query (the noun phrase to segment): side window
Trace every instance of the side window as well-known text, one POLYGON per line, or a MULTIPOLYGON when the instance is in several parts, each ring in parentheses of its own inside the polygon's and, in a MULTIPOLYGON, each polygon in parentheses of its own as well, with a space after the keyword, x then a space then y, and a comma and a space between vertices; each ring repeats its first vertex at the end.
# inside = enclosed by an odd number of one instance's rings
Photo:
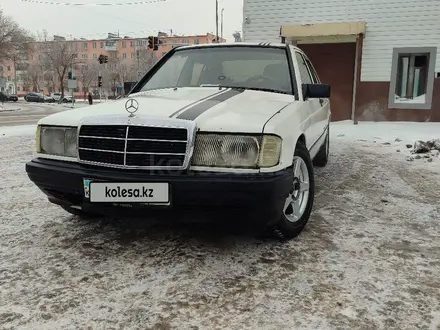
POLYGON ((302 82, 303 83, 308 84, 313 83, 313 81, 308 69, 304 58, 300 53, 297 52, 295 53, 299 68, 299 72, 302 82))
POLYGON ((313 79, 314 83, 320 83, 320 80, 318 75, 316 71, 311 63, 307 57, 305 60, 313 79))

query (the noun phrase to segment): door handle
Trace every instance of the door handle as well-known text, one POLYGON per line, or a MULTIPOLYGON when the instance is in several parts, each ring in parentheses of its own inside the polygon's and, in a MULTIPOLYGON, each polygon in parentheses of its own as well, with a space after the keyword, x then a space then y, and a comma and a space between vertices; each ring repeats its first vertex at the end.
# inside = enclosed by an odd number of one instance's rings
POLYGON ((324 99, 320 98, 319 98, 319 101, 322 108, 324 101, 324 99))

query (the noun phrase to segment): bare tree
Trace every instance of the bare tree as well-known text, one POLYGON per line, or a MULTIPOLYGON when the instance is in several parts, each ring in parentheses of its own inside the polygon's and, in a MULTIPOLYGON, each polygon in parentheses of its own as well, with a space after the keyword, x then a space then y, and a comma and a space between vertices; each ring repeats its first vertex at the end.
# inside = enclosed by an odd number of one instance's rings
POLYGON ((9 60, 13 61, 15 56, 16 56, 17 52, 25 52, 28 46, 28 44, 32 39, 28 32, 20 27, 10 16, 6 16, 0 7, 0 60, 9 60))
POLYGON ((89 88, 93 82, 93 81, 97 79, 99 68, 98 64, 90 63, 85 63, 80 65, 79 70, 76 72, 79 72, 78 77, 78 79, 82 87, 82 92, 85 93, 89 91, 89 88))
POLYGON ((40 83, 44 81, 43 76, 44 73, 40 65, 32 64, 33 65, 28 65, 26 70, 22 77, 24 85, 31 86, 32 86, 33 91, 38 92, 42 89, 40 83))
POLYGON ((67 72, 76 65, 82 63, 78 58, 78 50, 75 42, 64 40, 51 40, 40 44, 43 57, 42 62, 43 65, 47 70, 55 73, 58 79, 61 94, 60 103, 64 96, 64 92, 66 84, 67 72))
POLYGON ((47 70, 45 70, 43 74, 43 78, 44 84, 50 94, 56 91, 57 83, 57 79, 56 75, 53 71, 47 70))
POLYGON ((138 68, 142 75, 146 73, 157 61, 158 59, 155 57, 153 52, 149 51, 146 49, 141 49, 136 52, 138 68))

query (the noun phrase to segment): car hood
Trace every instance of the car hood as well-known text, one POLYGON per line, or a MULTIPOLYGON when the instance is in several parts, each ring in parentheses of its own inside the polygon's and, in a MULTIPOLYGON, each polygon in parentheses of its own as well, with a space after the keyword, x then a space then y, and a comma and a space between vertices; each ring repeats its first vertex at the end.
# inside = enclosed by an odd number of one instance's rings
MULTIPOLYGON (((266 122, 275 114, 294 100, 293 95, 238 89, 220 89, 216 87, 210 87, 196 88, 186 88, 164 89, 132 94, 128 98, 96 104, 90 107, 86 107, 65 111, 51 115, 40 120, 38 124, 49 125, 78 126, 81 120, 87 117, 101 115, 120 115, 128 119, 129 114, 125 108, 132 104, 131 98, 135 100, 133 105, 138 108, 134 116, 150 116, 166 118, 174 118, 192 121, 196 122, 199 129, 205 131, 236 131, 254 133, 261 133, 266 122)), ((136 109, 131 107, 130 111, 136 109)))

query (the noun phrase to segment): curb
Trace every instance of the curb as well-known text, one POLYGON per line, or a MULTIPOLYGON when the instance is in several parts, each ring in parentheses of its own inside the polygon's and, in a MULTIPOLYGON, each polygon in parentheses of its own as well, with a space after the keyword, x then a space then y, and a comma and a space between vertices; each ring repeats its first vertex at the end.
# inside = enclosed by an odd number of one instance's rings
POLYGON ((15 108, 13 109, 0 109, 0 112, 9 112, 18 111, 22 109, 20 108, 15 108))

